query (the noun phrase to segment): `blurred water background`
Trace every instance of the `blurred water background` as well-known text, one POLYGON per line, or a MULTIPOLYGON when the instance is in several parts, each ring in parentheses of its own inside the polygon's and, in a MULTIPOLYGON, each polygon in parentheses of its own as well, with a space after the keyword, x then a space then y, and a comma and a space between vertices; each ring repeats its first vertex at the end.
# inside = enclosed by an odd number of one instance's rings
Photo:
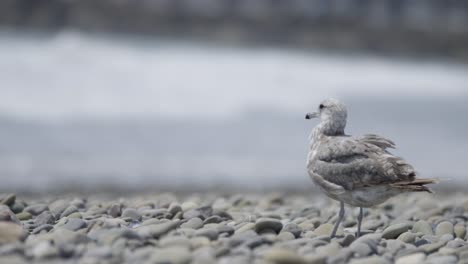
MULTIPOLYGON (((349 119, 347 132, 353 135, 376 133, 394 140, 399 148, 394 152, 410 161, 423 177, 440 177, 445 184, 464 186, 468 183, 466 170, 468 142, 468 66, 465 61, 466 50, 456 45, 418 50, 419 44, 411 42, 397 53, 368 49, 364 46, 329 49, 326 44, 308 46, 299 41, 287 44, 266 38, 259 41, 207 37, 203 34, 168 34, 171 23, 164 23, 164 34, 157 31, 132 33, 131 27, 113 31, 97 22, 95 26, 80 27, 78 23, 69 22, 63 27, 43 22, 37 12, 25 13, 27 19, 19 17, 9 21, 4 15, 0 39, 0 176, 1 190, 43 191, 77 189, 101 190, 106 188, 130 190, 147 189, 161 190, 214 189, 307 189, 312 186, 305 168, 309 132, 317 122, 304 120, 305 113, 312 110, 326 97, 340 98, 348 105, 349 119)), ((468 31, 457 23, 467 18, 462 11, 443 17, 456 37, 464 39, 468 31)), ((313 40, 316 35, 305 32, 301 33, 313 40)), ((48 4, 62 1, 38 1, 48 4)), ((368 24, 377 25, 373 19, 368 24)))

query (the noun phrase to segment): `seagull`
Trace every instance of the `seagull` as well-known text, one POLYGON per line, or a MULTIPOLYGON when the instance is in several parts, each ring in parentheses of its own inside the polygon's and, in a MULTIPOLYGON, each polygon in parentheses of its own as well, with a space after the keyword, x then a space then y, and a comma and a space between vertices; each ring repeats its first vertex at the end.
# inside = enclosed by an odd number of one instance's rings
POLYGON ((306 114, 305 119, 320 118, 320 122, 312 131, 310 138, 310 147, 307 160, 307 171, 313 182, 331 198, 340 202, 340 210, 330 237, 334 238, 345 213, 344 204, 360 207, 356 237, 360 237, 363 214, 363 207, 371 207, 382 203, 391 197, 401 193, 412 192, 432 192, 425 184, 437 183, 437 179, 428 179, 416 178, 416 173, 413 167, 403 159, 390 153, 387 149, 396 147, 393 141, 375 134, 367 134, 360 137, 353 137, 345 134, 345 128, 347 120, 347 110, 345 105, 336 99, 326 99, 319 106, 316 112, 306 114))

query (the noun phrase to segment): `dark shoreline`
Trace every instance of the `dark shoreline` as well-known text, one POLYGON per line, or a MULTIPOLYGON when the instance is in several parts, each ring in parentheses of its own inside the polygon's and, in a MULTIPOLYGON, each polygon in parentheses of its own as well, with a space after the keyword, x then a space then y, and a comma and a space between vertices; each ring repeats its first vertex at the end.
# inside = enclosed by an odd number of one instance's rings
POLYGON ((273 1, 260 0, 250 1, 233 1, 225 0, 217 2, 209 1, 203 4, 189 1, 117 1, 23 1, 1 1, 0 6, 0 26, 20 31, 26 30, 55 32, 68 29, 96 33, 108 32, 149 36, 166 36, 180 38, 202 39, 211 41, 233 43, 271 44, 275 46, 285 46, 303 49, 322 49, 336 51, 367 52, 397 56, 407 56, 420 58, 433 57, 443 57, 465 62, 468 60, 468 6, 455 2, 440 4, 429 2, 415 4, 410 1, 384 1, 374 2, 350 1, 347 5, 334 1, 329 1, 325 4, 310 3, 303 7, 299 1, 293 1, 287 4, 273 1))

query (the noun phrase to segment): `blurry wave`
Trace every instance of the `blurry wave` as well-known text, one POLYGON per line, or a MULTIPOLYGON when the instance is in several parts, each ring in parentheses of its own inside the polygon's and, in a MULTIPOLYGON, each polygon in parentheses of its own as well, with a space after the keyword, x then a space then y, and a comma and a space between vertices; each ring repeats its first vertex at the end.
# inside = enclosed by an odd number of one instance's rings
POLYGON ((262 47, 222 47, 215 44, 116 36, 89 35, 71 32, 64 32, 53 35, 30 35, 14 33, 0 33, 0 77, 2 81, 0 103, 0 112, 25 118, 42 119, 146 117, 150 116, 218 118, 228 115, 237 115, 250 108, 269 108, 292 111, 302 111, 313 106, 325 97, 346 95, 389 96, 452 96, 467 95, 468 66, 445 62, 430 62, 395 60, 365 55, 336 55, 262 47))

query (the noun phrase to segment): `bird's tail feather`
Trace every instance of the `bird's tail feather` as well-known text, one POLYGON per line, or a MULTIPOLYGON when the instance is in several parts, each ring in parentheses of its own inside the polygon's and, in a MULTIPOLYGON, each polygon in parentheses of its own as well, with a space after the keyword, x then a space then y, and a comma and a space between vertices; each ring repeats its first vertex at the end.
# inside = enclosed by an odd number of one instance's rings
POLYGON ((439 182, 439 180, 437 179, 415 179, 412 181, 403 181, 390 184, 393 187, 407 191, 422 192, 426 192, 433 193, 433 191, 425 185, 428 184, 434 184, 439 182))

